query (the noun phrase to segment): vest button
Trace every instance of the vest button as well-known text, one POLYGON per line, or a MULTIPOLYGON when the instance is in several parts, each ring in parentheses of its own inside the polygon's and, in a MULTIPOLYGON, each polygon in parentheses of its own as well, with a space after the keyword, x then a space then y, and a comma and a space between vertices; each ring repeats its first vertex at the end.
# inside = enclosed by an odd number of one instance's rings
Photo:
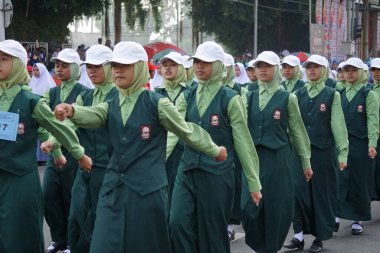
POLYGON ((125 155, 123 155, 120 157, 124 159, 125 157, 125 155))
POLYGON ((309 111, 308 115, 310 116, 311 114, 309 111))
POLYGON ((263 126, 259 125, 258 128, 261 128, 263 126))
POLYGON ((122 140, 125 141, 126 141, 126 137, 123 137, 122 140))
POLYGON ((125 177, 124 176, 123 172, 122 174, 120 174, 121 177, 125 177))
POLYGON ((202 121, 199 121, 199 124, 202 124, 202 121))

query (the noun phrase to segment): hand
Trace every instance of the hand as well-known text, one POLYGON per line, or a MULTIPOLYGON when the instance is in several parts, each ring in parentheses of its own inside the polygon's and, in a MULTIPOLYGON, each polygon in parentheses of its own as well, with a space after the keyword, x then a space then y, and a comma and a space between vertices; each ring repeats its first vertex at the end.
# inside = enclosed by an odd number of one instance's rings
POLYGON ((44 141, 46 142, 41 143, 40 148, 41 149, 43 153, 48 154, 50 153, 53 148, 54 147, 53 142, 49 141, 44 141))
POLYGON ((252 200, 256 205, 257 206, 258 206, 262 198, 262 195, 260 191, 256 192, 252 192, 250 193, 251 195, 252 200))
POLYGON ((91 158, 86 155, 83 155, 78 161, 80 168, 84 169, 85 171, 90 172, 91 170, 92 165, 92 161, 91 158))
POLYGON ((55 115, 56 118, 61 121, 65 120, 65 118, 69 118, 73 116, 74 111, 72 106, 68 104, 64 103, 63 103, 56 106, 54 111, 55 115))
POLYGON ((310 168, 306 168, 308 169, 304 169, 303 173, 304 173, 305 178, 307 182, 310 181, 311 177, 312 179, 313 174, 313 170, 310 168))
POLYGON ((369 147, 368 150, 368 154, 370 158, 374 159, 377 153, 375 148, 373 147, 369 147))
POLYGON ((66 165, 67 161, 65 157, 65 156, 62 155, 59 157, 54 158, 54 163, 55 167, 62 169, 65 165, 66 165))
POLYGON ((343 162, 342 162, 340 163, 339 164, 339 168, 342 172, 347 166, 347 163, 343 162))
POLYGON ((219 152, 220 151, 218 156, 214 158, 216 159, 215 160, 219 162, 220 161, 225 161, 227 158, 227 154, 228 156, 226 148, 222 146, 220 146, 219 148, 219 152))

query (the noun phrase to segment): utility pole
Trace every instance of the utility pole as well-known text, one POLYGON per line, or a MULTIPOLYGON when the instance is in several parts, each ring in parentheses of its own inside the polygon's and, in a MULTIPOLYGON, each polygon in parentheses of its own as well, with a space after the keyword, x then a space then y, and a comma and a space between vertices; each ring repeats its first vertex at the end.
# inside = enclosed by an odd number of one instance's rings
POLYGON ((363 31, 362 29, 363 35, 362 33, 363 39, 363 47, 362 57, 363 59, 367 59, 368 57, 368 45, 369 47, 368 38, 368 32, 369 26, 368 22, 369 16, 369 1, 367 0, 363 0, 363 7, 364 5, 362 19, 363 27, 363 31))

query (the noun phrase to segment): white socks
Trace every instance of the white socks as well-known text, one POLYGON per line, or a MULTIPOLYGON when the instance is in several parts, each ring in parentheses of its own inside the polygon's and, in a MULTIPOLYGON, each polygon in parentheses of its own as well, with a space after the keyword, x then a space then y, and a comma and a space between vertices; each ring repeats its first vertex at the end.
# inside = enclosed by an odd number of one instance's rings
POLYGON ((232 224, 230 224, 227 226, 227 230, 230 232, 233 232, 234 230, 234 228, 232 224))
POLYGON ((294 235, 294 239, 295 238, 302 242, 304 240, 303 231, 300 232, 294 235))
POLYGON ((352 229, 362 229, 361 222, 362 221, 353 221, 352 225, 352 229), (360 224, 353 223, 356 222, 360 224))
POLYGON ((340 223, 340 218, 336 217, 335 220, 336 223, 340 223))

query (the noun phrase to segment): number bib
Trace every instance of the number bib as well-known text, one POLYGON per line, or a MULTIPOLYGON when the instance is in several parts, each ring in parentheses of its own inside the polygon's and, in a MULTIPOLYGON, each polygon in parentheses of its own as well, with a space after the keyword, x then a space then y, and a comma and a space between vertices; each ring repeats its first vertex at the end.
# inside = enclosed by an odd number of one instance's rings
POLYGON ((0 140, 16 141, 19 119, 19 114, 15 113, 5 112, 0 112, 0 140))

